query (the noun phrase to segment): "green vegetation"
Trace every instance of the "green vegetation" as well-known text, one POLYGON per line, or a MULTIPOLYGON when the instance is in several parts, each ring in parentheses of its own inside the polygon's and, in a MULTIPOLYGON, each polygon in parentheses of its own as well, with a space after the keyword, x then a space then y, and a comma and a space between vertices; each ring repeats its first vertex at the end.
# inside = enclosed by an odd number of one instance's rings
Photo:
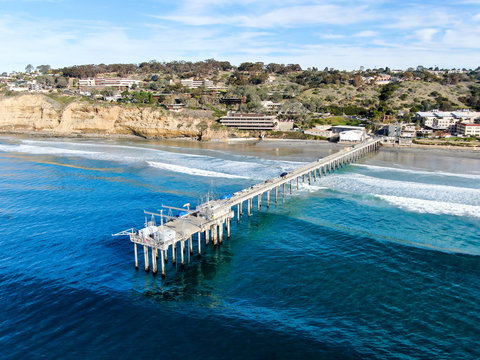
MULTIPOLYGON (((361 122, 353 117, 385 121, 411 121, 413 112, 437 109, 448 111, 469 107, 480 110, 480 69, 455 71, 427 68, 420 66, 402 71, 393 71, 389 68, 363 69, 350 72, 327 68, 321 70, 314 68, 303 69, 297 64, 265 64, 261 62, 245 62, 236 67, 227 61, 207 60, 197 62, 179 61, 164 62, 152 61, 136 64, 82 65, 53 69, 48 65, 39 65, 36 69, 43 75, 29 77, 45 88, 63 89, 68 86, 73 90, 78 90, 78 78, 101 77, 112 79, 126 77, 140 81, 140 85, 122 93, 118 103, 140 106, 157 106, 161 104, 183 104, 186 109, 211 110, 216 118, 223 116, 229 111, 250 112, 274 114, 281 120, 294 120, 297 127, 304 128, 315 125, 332 124, 357 125, 361 122), (204 86, 190 89, 181 84, 182 79, 209 80, 204 86), (263 107, 262 100, 281 104, 274 109, 263 107), (224 99, 240 99, 236 102, 225 102, 224 99), (219 87, 212 91, 212 84, 219 87), (325 117, 326 113, 334 116, 325 117)), ((117 91, 111 87, 97 92, 92 91, 92 99, 111 97, 117 91)), ((30 64, 26 70, 34 70, 30 64)))
POLYGON ((47 96, 47 97, 55 101, 61 105, 62 107, 66 107, 67 106, 71 103, 77 100, 78 102, 78 98, 73 96, 68 96, 56 93, 49 93, 45 95, 47 96))

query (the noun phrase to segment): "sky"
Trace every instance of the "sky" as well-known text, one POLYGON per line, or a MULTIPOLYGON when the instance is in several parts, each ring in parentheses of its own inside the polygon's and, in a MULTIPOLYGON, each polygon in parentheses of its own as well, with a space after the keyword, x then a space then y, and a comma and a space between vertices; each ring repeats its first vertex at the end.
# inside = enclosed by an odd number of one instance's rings
POLYGON ((49 64, 54 68, 81 64, 138 63, 151 60, 164 61, 180 60, 199 61, 207 59, 226 60, 236 65, 246 61, 255 62, 297 63, 304 67, 347 69, 389 67, 394 70, 418 66, 448 68, 477 68, 480 64, 480 0, 431 1, 332 0, 266 0, 262 1, 244 0, 178 0, 174 1, 152 0, 122 1, 102 0, 0 0, 0 71, 23 71, 28 64, 36 65, 49 64))

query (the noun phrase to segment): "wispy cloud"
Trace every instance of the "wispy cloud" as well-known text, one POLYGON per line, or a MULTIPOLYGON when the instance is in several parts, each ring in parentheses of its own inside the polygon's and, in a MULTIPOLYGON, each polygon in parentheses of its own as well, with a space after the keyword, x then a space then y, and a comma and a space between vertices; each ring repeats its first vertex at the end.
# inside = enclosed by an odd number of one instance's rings
POLYGON ((365 30, 354 34, 353 36, 356 37, 373 37, 378 36, 378 32, 369 30, 365 30))
POLYGON ((291 6, 274 9, 261 13, 253 11, 250 13, 240 13, 232 15, 199 15, 190 11, 186 13, 183 10, 176 14, 153 16, 159 19, 172 21, 192 26, 213 25, 227 25, 241 27, 272 28, 277 26, 286 27, 295 27, 316 24, 328 24, 345 25, 365 21, 373 18, 374 14, 369 14, 364 7, 353 7, 347 8, 335 5, 306 5, 304 6, 291 6))
POLYGON ((438 29, 432 28, 424 28, 426 29, 422 29, 415 31, 415 36, 422 42, 431 42, 433 39, 434 35, 438 33, 439 31, 438 29))

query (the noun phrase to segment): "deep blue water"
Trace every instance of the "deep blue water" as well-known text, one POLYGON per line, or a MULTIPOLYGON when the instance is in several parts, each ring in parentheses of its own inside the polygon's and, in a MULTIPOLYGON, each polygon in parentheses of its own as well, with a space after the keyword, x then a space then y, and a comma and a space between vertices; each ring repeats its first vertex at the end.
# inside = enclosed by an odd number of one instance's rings
POLYGON ((267 210, 265 206, 248 219, 245 213, 240 224, 233 223, 232 237, 217 248, 206 247, 201 258, 193 256, 184 270, 169 263, 165 280, 134 268, 133 247, 128 239, 111 237, 112 233, 143 224, 143 210, 157 211, 163 205, 195 204, 211 189, 219 196, 245 187, 334 151, 323 146, 303 150, 298 145, 282 151, 281 145, 243 144, 230 146, 190 143, 118 141, 0 138, 0 358, 125 359, 135 358, 268 359, 312 358, 317 359, 476 359, 480 358, 480 153, 386 149, 296 192, 267 210))

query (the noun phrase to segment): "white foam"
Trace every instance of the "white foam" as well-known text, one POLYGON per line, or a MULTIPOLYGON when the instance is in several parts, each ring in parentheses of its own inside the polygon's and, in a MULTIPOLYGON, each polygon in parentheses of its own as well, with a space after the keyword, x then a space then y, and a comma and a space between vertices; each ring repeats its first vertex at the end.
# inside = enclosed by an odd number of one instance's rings
POLYGON ((98 152, 78 150, 67 149, 63 148, 51 147, 42 146, 20 145, 6 145, 0 144, 0 151, 9 152, 16 152, 40 155, 89 155, 98 154, 98 152))
POLYGON ((406 173, 411 173, 424 175, 441 176, 458 177, 462 178, 475 179, 480 179, 480 174, 469 174, 461 173, 463 174, 437 171, 428 171, 413 169, 399 168, 379 166, 374 165, 360 164, 352 164, 353 166, 366 168, 370 170, 383 172, 390 172, 392 171, 406 173))
POLYGON ((480 206, 476 206, 458 203, 437 201, 413 198, 385 195, 375 195, 375 196, 403 209, 410 211, 419 213, 442 214, 458 216, 464 216, 480 218, 480 206))
MULTIPOLYGON (((328 188, 324 186, 312 185, 306 183, 304 184, 300 184, 299 186, 299 190, 301 191, 305 191, 311 193, 326 189, 328 188)), ((296 189, 296 185, 294 182, 293 187, 293 189, 296 189)))
POLYGON ((460 203, 468 205, 480 206, 480 189, 436 184, 395 180, 379 178, 360 174, 346 173, 348 174, 336 174, 322 178, 321 185, 326 186, 333 189, 356 194, 371 195, 375 194, 422 199, 450 203, 460 203))
POLYGON ((169 164, 157 162, 147 161, 147 164, 153 167, 165 170, 192 175, 209 177, 230 178, 239 178, 248 179, 248 177, 219 172, 212 171, 186 167, 184 166, 169 164))
MULTIPOLYGON (((67 142, 36 140, 24 140, 22 146, 30 146, 30 153, 35 154, 70 155, 82 156, 90 159, 102 161, 113 161, 123 163, 140 163, 157 162, 161 164, 179 164, 175 172, 190 173, 197 168, 197 175, 208 174, 213 177, 244 178, 263 180, 277 176, 283 172, 291 172, 299 163, 287 161, 280 161, 264 159, 256 157, 239 155, 221 151, 215 153, 221 153, 222 157, 211 156, 203 154, 195 154, 185 153, 183 147, 181 152, 166 151, 161 149, 139 146, 77 142, 67 142), (47 148, 46 144, 53 146, 58 150, 46 151, 41 149, 47 148), (85 147, 87 146, 90 151, 85 151, 85 147), (212 175, 216 173, 226 175, 212 175)), ((205 153, 211 150, 195 150, 205 153)), ((174 171, 172 165, 169 170, 174 171)))

